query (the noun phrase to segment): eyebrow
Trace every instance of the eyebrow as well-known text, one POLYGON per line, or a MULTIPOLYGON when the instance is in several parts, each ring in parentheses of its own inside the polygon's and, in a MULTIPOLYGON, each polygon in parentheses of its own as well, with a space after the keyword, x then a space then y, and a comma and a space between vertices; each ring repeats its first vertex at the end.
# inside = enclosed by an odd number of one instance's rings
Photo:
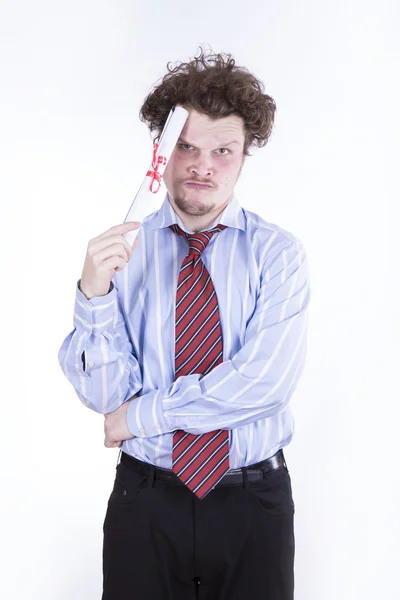
MULTIPOLYGON (((236 140, 230 141, 232 142, 221 144, 223 145, 218 146, 219 148, 223 148, 230 145, 235 144, 240 144, 240 142, 236 140)), ((192 146, 196 146, 181 137, 180 136, 177 143, 181 142, 182 143, 192 146)))

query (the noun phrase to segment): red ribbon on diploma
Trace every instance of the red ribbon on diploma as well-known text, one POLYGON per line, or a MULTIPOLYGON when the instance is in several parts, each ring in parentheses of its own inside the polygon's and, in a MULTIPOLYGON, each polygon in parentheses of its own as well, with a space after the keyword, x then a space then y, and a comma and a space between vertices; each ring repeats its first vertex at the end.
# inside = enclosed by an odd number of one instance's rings
POLYGON ((153 149, 152 170, 149 170, 146 175, 152 178, 150 186, 150 190, 152 193, 156 193, 160 190, 162 175, 158 170, 160 165, 166 165, 167 161, 166 157, 162 156, 157 156, 157 152, 159 147, 158 143, 154 143, 153 149), (153 185, 156 180, 158 184, 157 190, 153 190, 153 185))

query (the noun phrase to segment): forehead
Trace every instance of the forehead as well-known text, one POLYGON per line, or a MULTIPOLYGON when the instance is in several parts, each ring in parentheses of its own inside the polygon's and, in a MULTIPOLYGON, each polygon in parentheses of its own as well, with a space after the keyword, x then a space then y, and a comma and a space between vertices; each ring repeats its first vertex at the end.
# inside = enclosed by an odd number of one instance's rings
POLYGON ((196 143, 210 144, 224 142, 228 143, 234 141, 243 142, 245 137, 243 118, 237 115, 231 115, 227 117, 212 119, 206 115, 199 112, 192 108, 184 107, 188 110, 189 115, 182 131, 181 136, 192 143, 196 143))

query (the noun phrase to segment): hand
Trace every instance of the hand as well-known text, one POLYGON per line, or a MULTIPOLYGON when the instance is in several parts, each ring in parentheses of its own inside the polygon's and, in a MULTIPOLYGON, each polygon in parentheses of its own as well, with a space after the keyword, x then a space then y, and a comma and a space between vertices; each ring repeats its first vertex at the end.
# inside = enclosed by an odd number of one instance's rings
POLYGON ((81 291, 89 301, 93 297, 106 295, 109 290, 111 281, 116 271, 124 269, 132 254, 133 250, 139 241, 137 237, 132 246, 123 238, 123 234, 139 228, 140 222, 128 222, 115 226, 98 236, 89 241, 87 252, 79 286, 81 291))
POLYGON ((134 438, 134 437, 130 432, 127 425, 127 412, 129 404, 131 400, 124 402, 116 411, 104 415, 104 428, 105 438, 104 445, 109 448, 117 447, 121 446, 122 441, 134 438))

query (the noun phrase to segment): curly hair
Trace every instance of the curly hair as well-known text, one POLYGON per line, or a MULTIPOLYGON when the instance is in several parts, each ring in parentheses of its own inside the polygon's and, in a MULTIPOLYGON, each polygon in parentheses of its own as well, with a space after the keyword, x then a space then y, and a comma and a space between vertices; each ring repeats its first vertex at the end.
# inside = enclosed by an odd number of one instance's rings
POLYGON ((245 135, 244 154, 249 155, 248 149, 252 146, 262 147, 266 145, 272 131, 276 106, 274 99, 264 93, 264 85, 247 68, 237 66, 231 54, 220 53, 216 54, 210 51, 207 55, 200 46, 200 55, 185 63, 180 62, 173 68, 167 62, 167 73, 146 97, 139 114, 140 120, 148 125, 150 132, 156 131, 156 141, 159 137, 172 107, 178 104, 195 109, 213 119, 234 115, 240 116, 244 122, 245 135))

